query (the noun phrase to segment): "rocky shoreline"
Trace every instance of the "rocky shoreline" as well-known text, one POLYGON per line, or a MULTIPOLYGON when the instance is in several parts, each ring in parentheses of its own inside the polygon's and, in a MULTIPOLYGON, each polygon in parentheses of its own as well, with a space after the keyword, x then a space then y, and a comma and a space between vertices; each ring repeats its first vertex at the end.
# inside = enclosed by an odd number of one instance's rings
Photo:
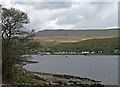
POLYGON ((93 80, 88 78, 82 78, 77 76, 67 75, 57 74, 45 73, 39 72, 25 71, 27 70, 23 71, 26 73, 22 74, 27 77, 32 77, 30 78, 34 79, 34 82, 36 79, 36 83, 34 83, 34 85, 38 85, 42 84, 43 86, 44 87, 54 86, 57 87, 55 86, 60 87, 68 87, 66 86, 71 87, 71 86, 74 87, 104 87, 100 82, 100 81, 93 80))
MULTIPOLYGON (((32 79, 34 82, 30 84, 23 84, 26 85, 42 85, 42 87, 104 87, 101 83, 100 81, 93 80, 88 78, 84 78, 76 76, 71 75, 57 74, 47 73, 39 72, 35 72, 29 71, 25 69, 23 69, 22 72, 23 76, 27 77, 32 78, 32 79)), ((36 63, 38 62, 30 61, 25 61, 27 62, 23 61, 25 62, 21 65, 24 65, 32 63, 36 63)))

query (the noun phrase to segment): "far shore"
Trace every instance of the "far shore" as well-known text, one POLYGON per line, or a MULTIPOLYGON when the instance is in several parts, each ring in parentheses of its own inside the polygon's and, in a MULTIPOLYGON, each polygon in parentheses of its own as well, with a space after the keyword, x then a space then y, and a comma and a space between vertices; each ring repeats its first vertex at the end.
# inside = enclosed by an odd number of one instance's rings
MULTIPOLYGON (((42 54, 44 55, 38 54, 27 54, 28 56, 33 55, 38 55, 42 56, 47 55, 65 55, 65 56, 69 55, 67 56, 72 55, 77 55, 90 56, 100 56, 104 55, 109 56, 120 56, 116 54, 42 54)), ((31 62, 32 62, 32 61, 31 60, 31 62)))
MULTIPOLYGON (((44 54, 47 55, 86 55, 84 56, 89 55, 87 56, 92 55, 116 55, 114 54, 44 54)), ((35 54, 38 55, 40 54, 35 54)))

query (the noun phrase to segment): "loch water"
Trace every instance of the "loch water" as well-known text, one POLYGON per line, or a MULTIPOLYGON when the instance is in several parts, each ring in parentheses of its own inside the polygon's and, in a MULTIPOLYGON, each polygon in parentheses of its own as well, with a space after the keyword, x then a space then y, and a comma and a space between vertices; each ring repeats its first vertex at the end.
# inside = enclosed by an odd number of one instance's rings
POLYGON ((90 55, 86 56, 82 55, 46 55, 42 56, 38 55, 33 55, 31 59, 30 60, 36 61, 40 63, 29 64, 25 65, 24 68, 31 71, 38 72, 44 72, 56 74, 63 74, 74 75, 79 76, 85 78, 89 78, 101 81, 103 84, 108 85, 117 85, 118 83, 118 56, 116 55, 90 55))

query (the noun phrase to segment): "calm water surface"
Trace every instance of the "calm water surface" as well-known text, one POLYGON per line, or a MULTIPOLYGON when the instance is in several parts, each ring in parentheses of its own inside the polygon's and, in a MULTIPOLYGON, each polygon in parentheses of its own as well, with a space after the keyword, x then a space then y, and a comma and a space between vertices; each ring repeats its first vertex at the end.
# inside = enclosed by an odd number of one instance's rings
POLYGON ((118 56, 110 55, 111 56, 105 55, 99 55, 91 56, 75 55, 68 55, 68 57, 65 57, 65 55, 46 55, 42 56, 34 55, 32 59, 31 60, 37 61, 40 63, 33 64, 29 64, 24 66, 27 70, 40 72, 44 72, 55 73, 65 74, 76 75, 82 77, 86 77, 102 81, 102 83, 106 84, 107 85, 117 85, 118 83, 118 56))

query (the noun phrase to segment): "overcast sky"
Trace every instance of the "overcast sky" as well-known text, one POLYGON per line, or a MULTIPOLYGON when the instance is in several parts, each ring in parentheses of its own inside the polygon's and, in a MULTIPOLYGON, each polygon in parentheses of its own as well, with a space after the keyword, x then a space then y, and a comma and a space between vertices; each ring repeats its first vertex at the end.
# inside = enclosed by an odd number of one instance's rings
POLYGON ((104 29, 113 27, 117 27, 118 25, 118 3, 116 2, 11 2, 11 0, 9 0, 5 2, 2 2, 3 7, 10 8, 10 7, 14 7, 23 11, 27 13, 30 19, 30 24, 29 24, 25 26, 27 29, 31 29, 33 28, 37 31, 47 29, 47 30, 50 29, 77 29, 75 30, 82 29, 104 29))

